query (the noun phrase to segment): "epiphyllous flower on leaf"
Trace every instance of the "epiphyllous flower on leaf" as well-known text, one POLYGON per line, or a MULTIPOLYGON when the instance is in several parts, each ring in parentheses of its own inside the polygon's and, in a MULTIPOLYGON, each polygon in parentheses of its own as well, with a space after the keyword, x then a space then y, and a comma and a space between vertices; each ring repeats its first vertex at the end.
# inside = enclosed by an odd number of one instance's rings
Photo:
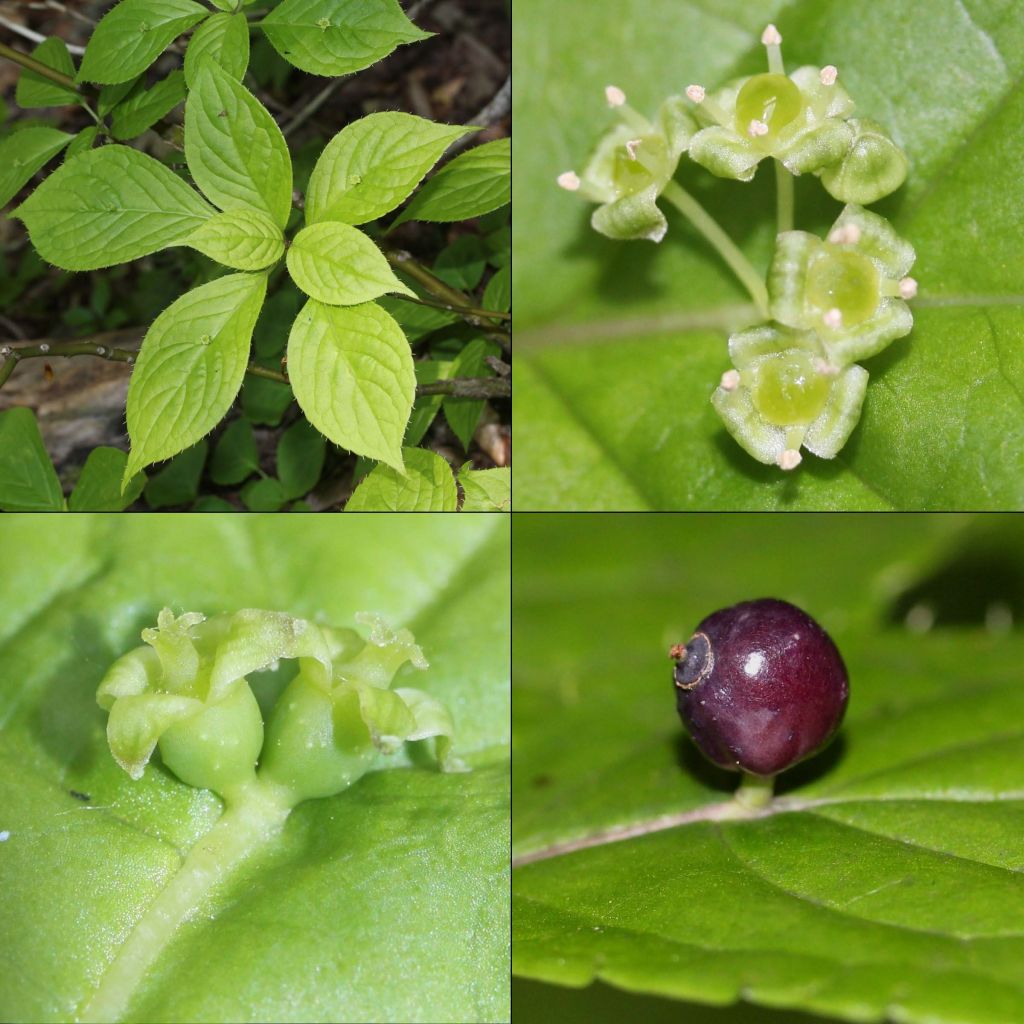
POLYGON ((620 121, 605 134, 580 174, 569 170, 558 177, 559 185, 599 205, 592 215, 591 225, 600 233, 617 240, 640 239, 661 241, 667 229, 667 222, 656 201, 672 178, 680 160, 698 126, 681 97, 670 97, 663 102, 653 123, 627 105, 624 94, 616 86, 606 88, 607 103, 619 114, 620 121))
POLYGON ((771 317, 779 323, 798 330, 818 333, 828 363, 839 368, 878 353, 894 340, 909 333, 914 321, 906 300, 916 295, 917 283, 907 275, 915 260, 914 248, 897 234, 887 220, 856 205, 847 205, 823 240, 807 232, 793 231, 779 233, 768 279, 771 317))
POLYGON ((859 419, 869 373, 857 364, 839 367, 832 363, 819 337, 812 331, 802 331, 777 325, 763 325, 738 332, 729 338, 729 354, 736 369, 727 371, 710 400, 732 436, 755 460, 791 471, 801 462, 800 447, 829 460, 841 450, 859 419))

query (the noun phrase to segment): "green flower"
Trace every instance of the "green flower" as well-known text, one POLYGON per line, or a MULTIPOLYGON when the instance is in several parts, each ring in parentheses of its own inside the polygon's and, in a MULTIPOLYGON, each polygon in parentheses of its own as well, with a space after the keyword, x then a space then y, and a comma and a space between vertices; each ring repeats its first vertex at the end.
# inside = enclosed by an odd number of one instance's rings
POLYGON ((647 239, 657 242, 663 238, 668 224, 656 201, 675 173, 679 161, 698 126, 681 97, 669 97, 661 106, 653 123, 627 106, 623 92, 612 85, 605 90, 609 104, 623 120, 605 134, 580 175, 570 170, 559 176, 558 184, 599 205, 590 222, 597 232, 614 239, 647 239))
POLYGON ((756 460, 790 470, 800 464, 802 447, 827 460, 839 453, 858 421, 869 373, 857 364, 840 368, 833 364, 816 333, 766 324, 739 332, 729 338, 729 354, 736 368, 725 373, 711 400, 731 435, 756 460))
POLYGON ((717 176, 749 181, 761 160, 774 156, 793 174, 816 172, 841 161, 855 139, 855 132, 845 119, 853 112, 853 101, 836 79, 835 68, 801 67, 788 76, 773 72, 737 79, 709 96, 701 86, 689 86, 686 94, 698 105, 698 117, 705 126, 692 137, 689 156, 717 176))
POLYGON ((912 246, 897 235, 887 220, 856 205, 848 205, 841 213, 824 241, 809 233, 797 231, 779 233, 768 279, 771 317, 794 329, 818 333, 827 361, 841 367, 876 354, 896 339, 909 333, 913 325, 912 313, 904 300, 916 295, 916 281, 906 276, 916 257, 912 246))

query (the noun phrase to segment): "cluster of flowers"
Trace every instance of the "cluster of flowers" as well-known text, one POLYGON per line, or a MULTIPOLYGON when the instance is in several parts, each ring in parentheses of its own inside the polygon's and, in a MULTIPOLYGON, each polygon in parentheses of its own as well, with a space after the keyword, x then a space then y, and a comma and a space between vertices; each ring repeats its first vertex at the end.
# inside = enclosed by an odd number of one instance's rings
POLYGON ((836 66, 804 66, 785 75, 777 29, 769 24, 761 38, 768 51, 769 72, 734 80, 712 94, 697 84, 664 101, 652 122, 627 105, 623 90, 609 85, 605 96, 620 120, 602 139, 581 174, 569 171, 558 177, 558 184, 599 205, 592 215, 592 227, 609 238, 662 240, 668 224, 656 200, 681 195, 694 207, 673 177, 683 153, 717 176, 749 182, 761 160, 771 156, 789 175, 816 174, 829 194, 846 205, 824 239, 802 231, 780 230, 767 279, 766 323, 737 332, 728 339, 733 369, 726 371, 710 400, 735 439, 754 459, 789 470, 800 464, 802 447, 823 458, 834 458, 858 422, 869 375, 858 363, 910 332, 913 320, 906 301, 916 295, 917 283, 907 276, 915 258, 912 246, 898 236, 886 219, 862 208, 897 189, 905 180, 908 161, 879 123, 853 116, 854 102, 839 82, 836 66))

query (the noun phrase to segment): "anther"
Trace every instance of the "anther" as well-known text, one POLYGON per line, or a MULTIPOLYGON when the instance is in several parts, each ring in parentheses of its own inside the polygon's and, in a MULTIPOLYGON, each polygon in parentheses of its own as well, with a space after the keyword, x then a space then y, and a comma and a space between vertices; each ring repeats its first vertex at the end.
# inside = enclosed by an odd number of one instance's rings
POLYGON ((766 46, 779 46, 782 42, 782 37, 774 24, 769 24, 764 30, 761 37, 761 42, 766 46))
POLYGON ((905 300, 914 298, 917 294, 918 290, 918 286, 917 281, 913 278, 908 276, 899 281, 899 294, 901 298, 905 300))
POLYGON ((706 94, 705 88, 697 84, 691 84, 686 88, 685 92, 688 98, 693 102, 699 104, 704 101, 706 94))
POLYGON ((826 326, 833 329, 839 329, 842 325, 843 319, 841 311, 837 308, 831 308, 823 316, 823 321, 826 326))
POLYGON ((835 84, 838 76, 838 69, 832 65, 827 65, 820 70, 819 77, 822 84, 828 86, 835 84))
POLYGON ((778 455, 776 462, 782 470, 790 471, 796 468, 802 462, 802 457, 798 449, 786 449, 778 455))
POLYGON ((748 129, 748 134, 752 137, 759 137, 767 135, 770 129, 766 123, 757 119, 755 119, 750 122, 748 129))
POLYGON ((605 95, 608 105, 613 108, 622 107, 626 102, 626 96, 622 89, 612 85, 605 87, 605 95))
POLYGON ((580 179, 574 171, 570 170, 559 175, 557 179, 557 184, 565 190, 573 192, 578 190, 581 184, 580 179))
POLYGON ((828 236, 828 241, 832 244, 855 244, 859 242, 861 238, 861 230, 857 225, 850 223, 834 229, 828 236))
POLYGON ((734 391, 739 387, 741 379, 739 371, 731 369, 722 374, 720 382, 720 387, 725 391, 730 392, 734 391))
POLYGON ((814 368, 817 373, 822 376, 831 377, 837 376, 840 368, 833 365, 823 358, 817 357, 814 361, 814 368))

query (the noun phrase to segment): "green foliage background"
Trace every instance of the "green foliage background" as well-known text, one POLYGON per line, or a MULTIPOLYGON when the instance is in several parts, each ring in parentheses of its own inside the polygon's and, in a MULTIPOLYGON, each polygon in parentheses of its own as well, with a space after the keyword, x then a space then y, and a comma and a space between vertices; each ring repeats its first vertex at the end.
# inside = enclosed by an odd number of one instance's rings
MULTIPOLYGON (((212 793, 189 788, 156 763, 135 783, 112 761, 105 737, 105 715, 95 703, 96 686, 113 659, 131 647, 162 606, 213 613, 257 606, 347 626, 361 609, 411 627, 432 665, 416 682, 448 704, 456 723, 456 748, 474 768, 468 774, 442 775, 413 746, 392 770, 370 774, 344 793, 298 806, 266 856, 246 864, 177 934, 129 1008, 135 1021, 270 1020, 502 1021, 508 1019, 508 524, 505 516, 352 516, 346 517, 160 516, 7 516, 0 584, 0 830, 10 833, 0 845, 0 1019, 15 1021, 70 1021, 139 916, 220 811, 212 793)), ((266 673, 252 681, 260 697, 270 699, 284 680, 266 673)))
POLYGON ((559 517, 519 514, 514 533, 514 858, 614 827, 640 823, 728 800, 737 776, 708 766, 684 735, 673 701, 668 646, 687 639, 704 615, 740 600, 773 595, 807 608, 834 636, 851 672, 851 702, 840 736, 824 753, 780 777, 777 813, 744 823, 701 821, 516 866, 513 873, 514 971, 527 980, 516 1019, 667 1019, 670 1012, 645 999, 631 1008, 626 995, 585 989, 578 1000, 535 983, 580 987, 599 980, 628 991, 686 1001, 674 1019, 775 1022, 790 1019, 742 1007, 705 1014, 688 1005, 744 1002, 853 1020, 955 1024, 1006 1024, 1024 1019, 1024 746, 1021 671, 1024 604, 1024 524, 1016 517, 806 515, 766 516, 725 515, 559 517))
MULTIPOLYGON (((566 0, 558 4, 521 0, 515 21, 515 115, 516 291, 519 309, 517 506, 526 509, 920 509, 1017 508, 1024 499, 1024 364, 1020 240, 1024 224, 1019 171, 1024 156, 1023 23, 1015 0, 727 0, 566 0), (909 156, 910 174, 902 190, 874 207, 917 247, 914 333, 866 364, 872 376, 862 420, 851 441, 832 463, 809 458, 792 476, 754 462, 729 438, 707 400, 727 364, 727 332, 757 318, 727 268, 682 219, 669 213, 669 234, 662 244, 610 242, 588 228, 589 206, 554 186, 557 173, 580 165, 610 118, 602 93, 608 82, 623 87, 634 107, 650 114, 665 95, 765 69, 759 34, 769 20, 779 25, 787 66, 835 64, 861 115, 881 120, 909 156)), ((725 227, 758 268, 767 268, 775 229, 773 169, 763 166, 751 185, 713 179, 684 158, 678 177, 725 227)), ((822 232, 840 210, 813 178, 797 180, 797 227, 822 232)))

